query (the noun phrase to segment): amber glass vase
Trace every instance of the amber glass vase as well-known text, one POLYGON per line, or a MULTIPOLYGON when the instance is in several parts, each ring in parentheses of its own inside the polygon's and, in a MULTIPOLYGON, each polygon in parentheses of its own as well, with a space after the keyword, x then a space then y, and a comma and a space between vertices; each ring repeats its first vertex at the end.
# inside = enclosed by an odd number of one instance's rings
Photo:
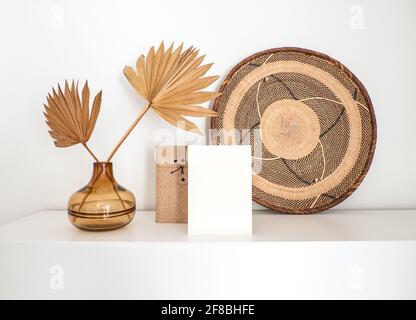
POLYGON ((95 162, 93 166, 93 173, 89 183, 70 197, 68 205, 68 216, 71 223, 78 228, 86 230, 96 231, 100 231, 116 229, 126 225, 134 219, 135 211, 135 197, 131 192, 118 184, 115 179, 113 173, 113 167, 111 162, 95 162))

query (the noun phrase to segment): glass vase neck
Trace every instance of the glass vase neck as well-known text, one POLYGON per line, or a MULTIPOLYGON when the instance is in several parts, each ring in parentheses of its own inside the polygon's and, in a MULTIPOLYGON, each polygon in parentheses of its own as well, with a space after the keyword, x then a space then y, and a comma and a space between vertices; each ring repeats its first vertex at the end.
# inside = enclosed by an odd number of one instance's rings
POLYGON ((112 162, 94 162, 93 165, 93 172, 90 183, 91 182, 96 181, 98 177, 104 174, 110 178, 114 178, 113 173, 113 166, 112 162))

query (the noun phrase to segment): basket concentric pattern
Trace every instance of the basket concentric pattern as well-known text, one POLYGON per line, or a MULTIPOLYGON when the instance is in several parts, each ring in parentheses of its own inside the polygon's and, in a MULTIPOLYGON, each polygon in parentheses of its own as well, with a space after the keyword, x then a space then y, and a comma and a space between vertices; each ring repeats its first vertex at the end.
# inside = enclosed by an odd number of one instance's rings
POLYGON ((215 100, 214 110, 220 113, 218 117, 212 119, 211 128, 219 130, 224 135, 215 141, 221 144, 251 144, 253 153, 253 167, 256 173, 253 177, 253 200, 277 211, 289 213, 311 213, 318 212, 336 205, 350 195, 358 186, 366 174, 374 154, 376 139, 376 122, 371 101, 363 85, 347 68, 337 61, 323 54, 299 48, 280 48, 260 52, 244 60, 230 72, 220 89, 223 94, 215 100))

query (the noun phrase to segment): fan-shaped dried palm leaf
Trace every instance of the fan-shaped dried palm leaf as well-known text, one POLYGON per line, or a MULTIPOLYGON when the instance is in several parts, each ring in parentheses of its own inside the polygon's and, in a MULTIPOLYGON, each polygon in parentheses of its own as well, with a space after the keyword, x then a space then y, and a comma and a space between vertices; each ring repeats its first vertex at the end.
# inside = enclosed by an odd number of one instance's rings
POLYGON ((183 44, 173 51, 173 44, 165 51, 163 41, 157 51, 153 47, 149 50, 148 57, 140 56, 137 61, 135 70, 127 65, 124 69, 124 74, 131 84, 137 91, 141 95, 150 103, 151 107, 158 109, 162 113, 167 109, 175 112, 180 115, 189 115, 189 111, 194 116, 215 116, 216 112, 197 106, 197 105, 213 99, 220 94, 216 92, 206 92, 200 91, 208 86, 218 79, 218 76, 203 77, 213 64, 201 65, 205 56, 198 57, 199 51, 192 47, 182 52, 183 44))
POLYGON ((166 50, 163 41, 157 50, 153 47, 149 50, 147 56, 142 55, 138 58, 135 69, 129 66, 124 67, 124 74, 130 83, 139 94, 149 102, 149 103, 125 134, 107 159, 109 161, 146 112, 151 108, 166 121, 175 126, 196 133, 202 132, 191 122, 183 116, 202 117, 208 117, 217 116, 217 113, 211 110, 202 107, 199 105, 213 99, 221 94, 214 92, 201 91, 210 85, 220 77, 216 76, 204 76, 212 66, 212 64, 201 65, 206 56, 198 56, 199 50, 191 47, 183 51, 183 44, 174 49, 173 44, 166 50))
POLYGON ((71 85, 66 81, 63 91, 58 83, 57 91, 52 87, 52 95, 50 92, 47 97, 47 104, 44 104, 45 110, 44 114, 46 118, 46 122, 50 129, 49 133, 54 140, 54 144, 58 147, 69 147, 81 143, 98 162, 97 158, 88 147, 87 143, 91 136, 93 131, 100 111, 102 95, 101 91, 95 96, 90 113, 89 105, 90 93, 87 81, 82 89, 82 98, 79 94, 78 86, 73 80, 71 85))

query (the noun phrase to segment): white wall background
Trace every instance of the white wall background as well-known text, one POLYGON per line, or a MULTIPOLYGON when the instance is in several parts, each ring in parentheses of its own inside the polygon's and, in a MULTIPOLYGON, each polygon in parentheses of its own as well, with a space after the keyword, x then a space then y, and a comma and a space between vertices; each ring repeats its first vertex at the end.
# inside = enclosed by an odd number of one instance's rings
MULTIPOLYGON (((90 143, 91 147, 102 159, 106 156, 141 109, 144 102, 136 95, 122 75, 122 68, 127 64, 134 64, 137 56, 163 40, 167 43, 174 41, 197 46, 207 55, 207 61, 215 62, 212 73, 224 76, 240 60, 258 51, 272 47, 297 46, 324 52, 341 61, 359 77, 368 90, 373 101, 378 123, 378 144, 372 168, 362 185, 340 208, 416 208, 415 166, 416 108, 414 100, 416 65, 416 1, 345 0, 341 1, 274 1, 270 0, 232 1, 219 0, 201 1, 174 0, 123 1, 83 0, 62 1, 42 0, 8 0, 0 3, 0 222, 5 222, 44 208, 64 208, 71 193, 85 184, 90 177, 92 161, 80 146, 64 149, 55 149, 47 132, 42 113, 45 96, 52 86, 66 78, 89 79, 92 92, 104 89, 102 111, 90 143), (363 10, 363 24, 360 24, 360 9, 363 10)), ((114 158, 117 180, 136 194, 138 209, 150 209, 154 207, 154 179, 153 147, 157 142, 154 135, 157 129, 170 127, 153 114, 148 113, 114 158)))

